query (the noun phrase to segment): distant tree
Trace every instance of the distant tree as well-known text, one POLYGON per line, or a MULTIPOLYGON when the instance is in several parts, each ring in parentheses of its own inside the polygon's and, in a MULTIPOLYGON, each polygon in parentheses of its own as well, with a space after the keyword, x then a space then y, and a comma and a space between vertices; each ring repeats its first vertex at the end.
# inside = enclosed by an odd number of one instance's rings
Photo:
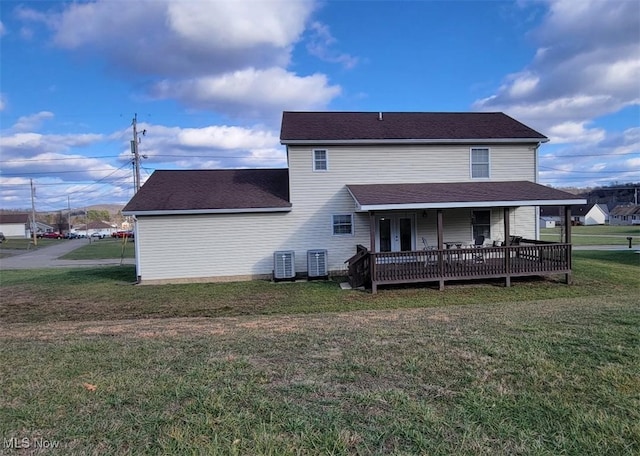
POLYGON ((61 233, 67 229, 68 227, 68 220, 66 216, 64 215, 62 211, 61 211, 55 215, 55 221, 54 225, 56 229, 57 232, 61 233))
POLYGON ((108 211, 106 210, 88 210, 87 213, 87 217, 89 221, 109 221, 110 219, 110 215, 108 211))

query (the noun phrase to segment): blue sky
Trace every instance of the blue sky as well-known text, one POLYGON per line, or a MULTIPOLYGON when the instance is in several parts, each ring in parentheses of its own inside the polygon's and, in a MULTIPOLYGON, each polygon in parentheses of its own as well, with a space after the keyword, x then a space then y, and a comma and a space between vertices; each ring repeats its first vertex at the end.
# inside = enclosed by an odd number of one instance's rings
POLYGON ((540 183, 560 187, 582 187, 640 182, 640 3, 634 0, 459 1, 230 1, 221 0, 143 1, 4 1, 0 2, 0 208, 30 208, 30 178, 36 186, 36 210, 45 211, 103 203, 126 203, 133 193, 130 145, 132 117, 137 114, 139 130, 147 130, 140 145, 143 181, 156 169, 188 169, 234 167, 284 167, 285 151, 279 143, 279 123, 282 110, 417 111, 503 111, 550 137, 551 142, 540 147, 540 183))

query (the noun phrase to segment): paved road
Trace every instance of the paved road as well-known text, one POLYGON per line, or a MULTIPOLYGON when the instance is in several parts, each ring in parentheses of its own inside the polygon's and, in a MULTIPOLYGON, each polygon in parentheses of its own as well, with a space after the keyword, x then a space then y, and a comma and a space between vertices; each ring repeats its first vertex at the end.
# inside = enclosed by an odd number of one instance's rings
MULTIPOLYGON (((58 258, 88 243, 88 239, 75 239, 73 240, 62 240, 46 247, 42 247, 6 258, 0 258, 0 270, 11 269, 29 269, 59 267, 79 267, 88 266, 117 265, 121 264, 121 259, 77 260, 59 260, 58 258)), ((122 259, 122 264, 135 264, 134 259, 128 258, 122 259)))

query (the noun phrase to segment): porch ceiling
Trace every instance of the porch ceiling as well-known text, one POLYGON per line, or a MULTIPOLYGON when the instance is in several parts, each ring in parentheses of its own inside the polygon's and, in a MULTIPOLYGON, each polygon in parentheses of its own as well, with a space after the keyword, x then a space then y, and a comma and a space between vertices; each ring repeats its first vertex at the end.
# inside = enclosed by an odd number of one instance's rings
POLYGON ((355 202, 358 211, 388 210, 401 209, 432 209, 480 207, 502 207, 586 204, 586 200, 572 194, 528 181, 507 181, 503 182, 473 182, 439 183, 383 184, 346 185, 355 202))

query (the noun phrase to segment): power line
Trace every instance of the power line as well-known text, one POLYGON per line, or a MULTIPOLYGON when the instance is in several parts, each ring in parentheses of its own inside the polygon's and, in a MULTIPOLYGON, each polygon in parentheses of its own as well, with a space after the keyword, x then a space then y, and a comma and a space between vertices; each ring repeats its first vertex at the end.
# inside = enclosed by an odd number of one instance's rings
POLYGON ((37 161, 35 162, 52 161, 57 161, 80 160, 87 160, 109 158, 118 158, 120 155, 110 155, 108 156, 82 157, 77 157, 55 158, 42 158, 22 159, 18 159, 0 160, 0 163, 11 163, 26 162, 30 162, 37 161))
POLYGON ((565 170, 544 166, 540 165, 539 168, 546 169, 558 172, 569 173, 595 174, 605 174, 618 173, 622 173, 635 172, 632 170, 613 170, 591 171, 587 171, 569 170, 565 170))

